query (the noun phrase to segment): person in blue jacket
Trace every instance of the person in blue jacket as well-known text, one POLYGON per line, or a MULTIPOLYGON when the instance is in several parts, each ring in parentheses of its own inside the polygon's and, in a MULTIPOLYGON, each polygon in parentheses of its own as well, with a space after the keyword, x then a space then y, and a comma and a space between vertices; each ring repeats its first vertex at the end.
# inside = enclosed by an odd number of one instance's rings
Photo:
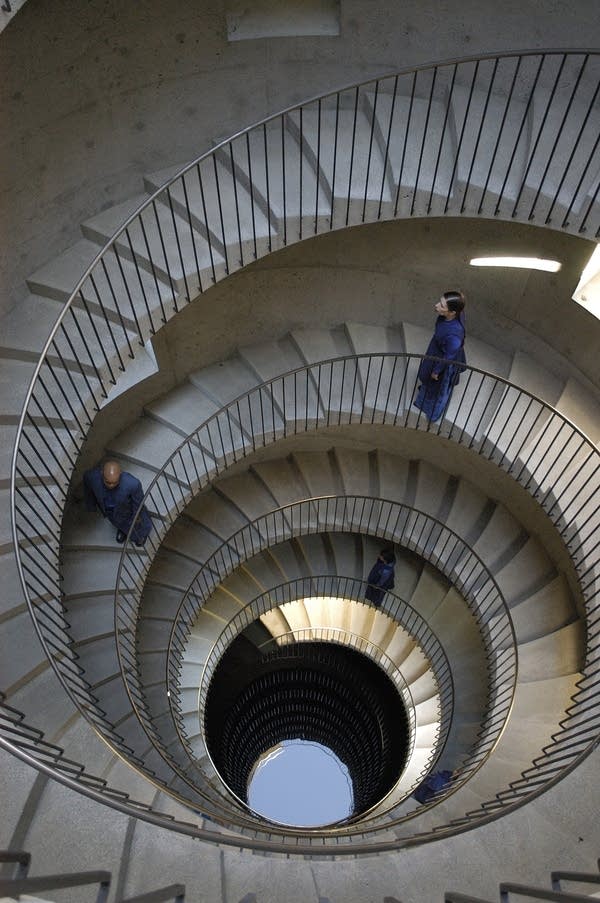
POLYGON ((381 605, 386 592, 394 587, 394 567, 396 560, 393 550, 390 548, 384 548, 381 551, 376 562, 370 572, 367 578, 367 588, 365 594, 365 599, 378 607, 381 605))
MULTIPOLYGON (((142 485, 136 477, 122 470, 118 462, 109 459, 102 467, 97 466, 85 472, 83 479, 85 504, 88 511, 99 510, 117 529, 116 539, 118 543, 123 543, 132 524, 137 511, 143 499, 142 485)), ((144 506, 138 515, 132 530, 131 537, 136 546, 142 546, 151 530, 151 519, 144 506)))
POLYGON ((418 379, 421 383, 413 404, 424 412, 432 423, 437 421, 442 415, 449 404, 453 389, 458 382, 466 361, 464 346, 466 332, 464 319, 465 297, 461 291, 446 291, 434 307, 438 315, 433 336, 427 348, 426 355, 444 359, 440 360, 423 359, 419 368, 418 379))

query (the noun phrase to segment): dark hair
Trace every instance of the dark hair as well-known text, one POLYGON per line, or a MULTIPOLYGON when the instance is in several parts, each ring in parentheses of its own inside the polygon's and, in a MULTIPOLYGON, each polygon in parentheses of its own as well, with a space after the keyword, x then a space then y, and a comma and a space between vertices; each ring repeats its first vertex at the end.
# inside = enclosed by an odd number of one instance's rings
POLYGON ((466 301, 464 294, 459 291, 447 291, 443 293, 443 297, 447 304, 448 310, 460 314, 464 310, 466 301))
POLYGON ((380 551, 380 556, 386 564, 395 564, 396 558, 392 547, 386 547, 380 551))

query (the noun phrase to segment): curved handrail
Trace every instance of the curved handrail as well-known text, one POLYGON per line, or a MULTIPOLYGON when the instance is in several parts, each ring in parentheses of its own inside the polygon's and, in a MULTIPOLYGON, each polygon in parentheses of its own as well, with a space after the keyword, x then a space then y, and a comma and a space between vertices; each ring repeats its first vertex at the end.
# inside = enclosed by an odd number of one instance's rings
MULTIPOLYGON (((208 688, 216 664, 233 640, 254 621, 273 610, 301 598, 323 597, 347 600, 358 600, 366 607, 380 612, 408 634, 430 663, 440 695, 442 732, 450 725, 454 703, 454 687, 451 669, 442 645, 427 623, 416 610, 392 590, 388 590, 380 606, 375 606, 365 598, 365 591, 369 584, 364 581, 335 574, 321 574, 296 579, 278 585, 259 595, 246 604, 227 624, 213 643, 205 661, 199 683, 199 718, 201 729, 203 729, 203 715, 208 688)), ((301 628, 290 631, 294 636, 301 628)))
MULTIPOLYGON (((38 753, 39 746, 47 745, 42 731, 22 723, 27 735, 25 741, 10 732, 10 740, 5 736, 0 722, 0 747, 39 772, 82 795, 111 809, 162 828, 209 842, 237 848, 241 847, 260 852, 272 852, 316 858, 320 856, 331 857, 331 850, 328 846, 315 847, 303 843, 304 837, 292 847, 289 842, 278 842, 211 831, 192 824, 179 821, 172 816, 152 809, 148 804, 131 801, 124 792, 107 787, 104 781, 90 778, 81 765, 78 770, 72 767, 77 764, 68 759, 66 767, 60 767, 63 751, 55 747, 50 757, 38 753), (55 764, 49 765, 46 758, 51 758, 55 764)), ((385 853, 409 848, 468 831, 473 826, 466 820, 462 823, 406 838, 362 844, 358 841, 335 847, 335 856, 385 853)), ((534 788, 529 795, 529 799, 536 799, 576 769, 598 743, 576 756, 565 768, 565 773, 555 774, 545 785, 534 788)), ((503 812, 494 811, 481 814, 477 825, 490 824, 502 814, 513 812, 523 804, 518 800, 508 804, 503 812)), ((0 708, 5 708, 0 699, 0 708)))
MULTIPOLYGON (((540 410, 545 408, 547 408, 550 416, 555 417, 559 417, 561 424, 561 429, 564 429, 566 422, 565 418, 560 418, 549 406, 545 406, 543 402, 539 402, 539 400, 534 400, 530 393, 522 392, 513 387, 506 381, 496 377, 492 377, 488 374, 479 371, 479 378, 483 381, 487 381, 492 380, 493 385, 497 385, 504 386, 508 393, 511 389, 518 393, 518 397, 528 397, 529 401, 528 402, 527 410, 530 411, 532 404, 540 405, 542 409, 535 408, 534 412, 536 419, 540 414, 540 410)), ((466 424, 463 424, 462 429, 457 430, 458 438, 463 441, 470 438, 466 428, 466 424)), ((444 422, 433 428, 431 424, 421 423, 421 428, 425 428, 428 431, 440 431, 444 422)), ((531 431, 531 427, 522 439, 515 450, 516 452, 520 448, 525 440, 529 435, 531 431)), ((505 451, 501 457, 505 467, 508 469, 508 459, 505 448, 505 451)), ((467 378, 470 382, 476 372, 474 368, 469 368, 469 374, 467 378)), ((466 405, 472 412, 473 406, 472 399, 467 401, 466 405)), ((456 425, 455 423, 449 424, 447 422, 446 426, 451 431, 455 429, 456 425)), ((575 431, 581 438, 582 443, 585 445, 586 441, 581 433, 575 429, 575 431)), ((511 409, 514 410, 517 402, 514 397, 511 403, 511 409)), ((508 424, 511 430, 513 425, 510 422, 509 416, 506 420, 505 427, 508 424)), ((552 450, 554 443, 553 439, 548 448, 552 450)), ((519 472, 523 474, 525 467, 525 463, 519 472)), ((425 419, 418 415, 417 418, 417 424, 419 423, 419 419, 425 419)), ((395 415, 392 419, 397 420, 397 409, 395 415)), ((528 481, 529 484, 534 474, 532 473, 528 481)), ((375 356, 383 360, 386 356, 375 356)), ((473 437, 468 441, 472 445, 473 443, 473 437)), ((467 393, 463 390, 463 399, 467 393)), ((573 460, 574 455, 571 455, 569 459, 573 460)), ((368 387, 369 381, 367 378, 366 384, 368 387)), ((504 430, 500 430, 499 434, 500 436, 504 430)), ((371 368, 370 373, 373 374, 373 368, 371 368)), ((462 407, 459 403, 458 410, 462 407)), ((497 411, 494 418, 497 419, 497 411)), ((332 365, 335 362, 328 362, 332 365)), ((564 470, 564 466, 560 468, 564 470)), ((498 460, 497 463, 501 463, 498 460)), ((400 425, 405 425, 401 423, 400 425)))
MULTIPOLYGON (((148 245, 141 209, 155 217, 162 240, 157 203, 161 197, 175 225, 172 182, 158 190, 102 248, 73 291, 44 347, 26 395, 11 465, 11 510, 18 571, 38 636, 49 657, 65 690, 74 698, 78 710, 91 719, 100 733, 113 730, 98 711, 69 644, 52 636, 57 622, 60 630, 58 553, 64 492, 90 421, 88 412, 99 407, 98 392, 105 397, 107 385, 115 381, 115 366, 125 368, 124 355, 134 356, 134 343, 143 341, 156 329, 156 311, 161 322, 168 316, 159 287, 160 258, 149 249, 146 259, 157 294, 152 306, 145 295, 146 275, 140 256, 142 245, 134 247, 128 229, 137 221, 148 245), (128 261, 132 264, 129 276, 125 272, 128 261), (119 247, 117 237, 123 237, 124 247, 119 247)), ((597 148, 597 141, 588 157, 580 155, 590 112, 598 92, 586 95, 585 67, 599 58, 595 51, 577 51, 527 51, 460 60, 412 69, 367 84, 382 94, 391 84, 395 93, 399 78, 412 75, 415 86, 420 72, 432 72, 430 103, 435 82, 443 88, 443 73, 450 74, 453 89, 457 71, 470 77, 471 96, 484 85, 488 101, 494 94, 496 75, 506 61, 515 61, 514 77, 523 75, 522 60, 535 59, 537 74, 525 92, 527 111, 542 103, 540 122, 512 213, 530 190, 526 179, 541 161, 535 158, 540 148, 550 149, 539 168, 543 175, 523 209, 533 217, 550 170, 560 155, 559 142, 568 135, 570 152, 565 166, 563 158, 550 207, 546 207, 546 225, 551 225, 552 212, 560 208, 559 196, 569 185, 561 227, 582 233, 588 228, 598 191, 585 186, 597 148), (559 117, 561 123, 554 142, 545 142, 544 124, 556 110, 553 100, 561 96, 561 90, 548 91, 543 76, 552 74, 554 64, 558 69, 549 84, 566 87, 568 100, 559 117), (582 116, 574 133, 570 117, 578 109, 576 101, 583 101, 582 116), (578 72, 561 83, 562 74, 576 60, 578 72), (578 215, 576 226, 568 223, 569 217, 578 215), (581 209, 573 214, 579 200, 581 209)), ((483 145, 480 132, 475 147, 466 153, 462 137, 470 112, 466 107, 460 141, 451 166, 451 188, 461 165, 466 164, 468 178, 460 195, 460 209, 451 205, 443 213, 464 213, 466 194, 477 187, 473 177, 483 145)), ((579 554, 587 556, 586 565, 579 568, 584 595, 588 603, 595 593, 595 560, 589 558, 595 549, 580 543, 579 554)), ((233 139, 202 155, 186 172, 206 160, 217 166, 216 154, 229 148, 236 178, 242 174, 236 168, 233 139)), ((496 143, 477 213, 481 216, 486 193, 491 196, 490 179, 504 172, 494 168, 501 156, 496 143)), ((166 272, 160 284, 168 287, 176 310, 179 296, 165 255, 166 272)), ((510 199, 505 178, 493 214, 503 216, 502 201, 510 199)), ((570 512, 571 523, 580 511, 590 521, 585 506, 590 498, 573 498, 577 513, 570 512)), ((522 131, 518 131, 506 178, 522 143, 522 131)), ((250 180, 251 216, 261 212, 259 200, 254 198, 250 180)), ((512 89, 507 95, 501 134, 513 101, 512 89)), ((212 251, 215 245, 208 237, 213 279, 217 277, 212 251)), ((350 93, 362 100, 367 94, 356 85, 350 93)), ((441 140, 433 145, 441 154, 445 135, 445 120, 441 140)), ((358 212, 358 220, 366 222, 367 203, 358 212)), ((254 134, 252 128, 239 133, 240 142, 254 134)), ((581 699, 588 699, 589 681, 581 688, 581 699)), ((421 173, 430 165, 417 153, 421 173)), ((266 136, 266 123, 277 121, 277 116, 258 124, 266 136)), ((409 215, 419 215, 414 196, 409 215)), ((388 171, 392 168, 387 150, 383 162, 388 171)), ((371 135, 375 141, 375 115, 373 109, 371 135)), ((324 226, 315 218, 314 235, 324 226)), ((423 152, 426 137, 424 129, 420 146, 423 152)), ((326 229, 335 227, 332 217, 326 229)), ((184 228, 193 226, 190 218, 184 228)), ((237 182, 232 180, 235 195, 237 182)), ((254 230, 254 253, 257 234, 254 230)))
MULTIPOLYGON (((282 382, 292 379, 292 387, 288 386, 288 398, 296 398, 297 375, 301 373, 303 386, 308 369, 313 371, 313 384, 320 386, 328 384, 318 376, 336 365, 344 369, 349 361, 355 361, 355 369, 351 371, 351 388, 346 395, 357 398, 358 361, 367 374, 362 397, 370 397, 372 411, 366 422, 374 422, 375 401, 378 395, 387 402, 381 406, 385 413, 376 420, 385 423, 391 378, 382 381, 383 365, 398 359, 405 360, 404 378, 398 375, 397 380, 405 390, 408 400, 399 417, 399 403, 386 421, 405 427, 421 428, 456 440, 481 453, 509 472, 514 473, 515 462, 521 465, 515 477, 533 494, 539 495, 541 486, 549 486, 542 501, 565 540, 573 539, 573 523, 585 534, 577 546, 581 550, 590 537, 589 517, 576 524, 586 504, 579 504, 571 520, 566 521, 559 505, 560 495, 556 490, 568 473, 567 488, 574 473, 585 474, 596 453, 593 445, 582 432, 564 417, 531 393, 519 389, 506 380, 469 367, 461 399, 450 417, 432 425, 420 414, 410 418, 410 401, 415 396, 416 382, 406 387, 406 375, 411 357, 420 362, 422 355, 377 355, 348 356, 295 370, 258 386, 252 392, 261 394, 261 407, 264 416, 264 388, 268 387, 271 400, 277 393, 273 389, 277 383, 279 398, 285 397, 282 382), (487 434, 477 437, 477 429, 469 428, 469 422, 476 407, 476 395, 487 398, 482 414, 488 413, 487 434), (533 436, 539 444, 546 441, 543 454, 530 471, 522 452, 533 436), (495 390, 501 394, 498 407, 490 408, 489 401, 495 390), (567 464, 562 463, 559 451, 566 452, 567 464), (488 442, 489 435, 494 435, 494 442, 488 442)), ((181 474, 174 465, 167 478, 163 469, 148 489, 146 501, 151 498, 165 511, 165 499, 169 499, 178 514, 186 504, 186 495, 181 488, 181 474), (165 480, 167 487, 152 498, 151 493, 161 478, 165 480)), ((211 417, 213 425, 221 416, 222 422, 214 435, 233 437, 233 420, 239 429, 241 419, 241 397, 211 417), (232 420, 231 410, 238 411, 232 420)), ((228 460, 238 460, 257 448, 257 442, 244 440, 238 454, 228 451, 228 460)), ((350 411, 349 422, 362 423, 360 411, 350 411)), ((170 465, 190 441, 188 437, 173 454, 170 465)), ((482 413, 480 409, 470 426, 479 426, 482 413)), ((307 428, 308 416, 299 418, 300 427, 307 428)), ((194 444, 201 449, 198 430, 193 435, 194 444)), ((319 418, 315 413, 311 427, 319 428, 319 418)), ((134 571, 134 583, 139 583, 141 570, 134 571)), ((137 565, 141 559, 134 553, 129 563, 135 560, 137 565)), ((573 508, 574 498, 570 495, 567 507, 573 508)), ((322 425, 331 424, 329 412, 322 425)), ((267 420, 273 426, 276 420, 268 415, 267 420)), ((213 466, 212 478, 220 469, 213 466)), ((274 442, 277 431, 272 429, 274 442)))
MULTIPOLYGON (((516 640, 511 619, 495 580, 478 557, 457 535, 438 520, 408 506, 370 497, 343 496, 314 498, 278 508, 250 522, 226 540, 207 560, 203 568, 210 573, 210 581, 192 596, 189 591, 184 594, 172 627, 166 658, 166 686, 173 723, 184 748, 193 761, 193 755, 187 746, 179 700, 179 679, 187 637, 204 602, 223 579, 246 560, 261 550, 293 536, 330 531, 369 533, 413 551, 427 559, 459 589, 471 609, 479 627, 487 663, 489 694, 487 713, 482 719, 476 742, 454 774, 450 793, 483 766, 499 741, 512 708, 517 677, 516 640)), ((162 746, 149 713, 138 704, 138 717, 152 743, 162 746)), ((136 670, 126 676, 133 681, 128 687, 132 703, 145 697, 136 670)), ((130 628, 120 640, 133 641, 134 631, 130 628)), ((398 612, 394 603, 385 608, 396 619, 398 612)))
MULTIPOLYGON (((295 646, 305 641, 323 643, 339 644, 357 650, 377 664, 393 684, 399 697, 401 698, 408 721, 408 737, 405 769, 408 764, 414 748, 416 723, 415 706, 410 689, 399 668, 380 647, 352 631, 340 628, 322 627, 302 628, 273 636, 261 646, 256 647, 259 651, 266 645, 275 645, 279 653, 285 653, 285 646, 291 644, 295 646), (277 641, 283 641, 280 646, 277 641)), ((215 771, 228 794, 235 799, 237 804, 256 817, 257 813, 231 789, 220 773, 207 747, 206 753, 215 771)), ((375 806, 381 805, 399 783, 404 775, 404 770, 392 789, 375 806)), ((347 818, 328 826, 329 831, 348 822, 347 818)), ((406 793, 405 797, 409 795, 422 779, 423 772, 406 793)))
MULTIPOLYGON (((454 686, 451 669, 445 651, 437 638, 417 611, 392 591, 388 591, 380 608, 364 599, 367 582, 335 574, 300 578, 280 584, 252 600, 226 625, 212 645, 202 669, 198 693, 198 714, 200 727, 204 737, 204 715, 208 688, 216 665, 225 651, 238 635, 254 621, 273 610, 301 598, 325 596, 344 600, 358 600, 366 607, 381 612, 407 634, 429 663, 440 700, 440 722, 434 750, 426 767, 431 768, 442 754, 449 734, 454 708, 454 686)), ((375 661, 391 662, 383 668, 389 676, 397 673, 402 677, 402 668, 393 664, 385 652, 366 638, 352 633, 376 652, 375 661)), ((285 635, 293 639, 305 634, 309 640, 320 630, 348 634, 347 630, 316 625, 308 628, 293 628, 285 635)), ((263 645, 271 644, 282 635, 268 639, 263 645)))

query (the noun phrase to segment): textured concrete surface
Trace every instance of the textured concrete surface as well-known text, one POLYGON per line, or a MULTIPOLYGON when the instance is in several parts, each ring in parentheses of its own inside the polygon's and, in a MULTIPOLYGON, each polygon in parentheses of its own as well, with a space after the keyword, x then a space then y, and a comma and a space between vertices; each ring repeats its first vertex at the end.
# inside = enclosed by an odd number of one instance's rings
POLYGON ((2 34, 0 45, 1 91, 4 126, 1 150, 7 188, 3 206, 1 266, 12 304, 21 295, 24 277, 77 239, 79 223, 103 208, 138 193, 144 173, 193 158, 218 139, 291 104, 341 86, 415 64, 485 52, 528 47, 586 47, 590 42, 590 25, 596 21, 594 0, 526 0, 497 4, 448 0, 432 9, 415 0, 409 2, 346 0, 341 4, 340 36, 283 38, 227 42, 226 7, 221 0, 171 2, 155 0, 142 6, 97 0, 83 5, 76 0, 28 2, 2 34))
MULTIPOLYGON (((600 755, 597 751, 574 773, 532 805, 480 829, 417 848, 355 860, 325 862, 263 857, 208 845, 136 822, 131 849, 125 842, 126 817, 92 805, 69 792, 49 785, 41 806, 53 805, 32 828, 24 846, 41 851, 32 861, 32 875, 54 870, 59 861, 61 868, 110 868, 115 876, 120 869, 120 849, 127 849, 126 891, 130 893, 176 881, 186 882, 190 901, 201 903, 238 903, 253 892, 258 903, 318 903, 321 896, 333 903, 384 903, 384 897, 392 897, 400 903, 441 903, 446 889, 494 897, 499 882, 509 880, 549 885, 550 869, 563 867, 591 871, 595 867, 600 840, 597 823, 598 792, 595 788, 600 755), (68 824, 69 832, 76 826, 78 839, 65 843, 64 830, 68 824), (566 850, 565 837, 572 839, 566 850)), ((2 820, 0 845, 4 847, 10 838, 10 826, 2 820)), ((81 903, 81 895, 60 896, 61 903, 81 903)))
MULTIPOLYGON (((158 0, 145 4, 31 0, 0 36, 2 132, 0 154, 5 175, 0 226, 1 310, 14 309, 17 319, 2 322, 2 344, 13 344, 25 326, 18 305, 27 292, 25 278, 81 237, 78 224, 112 204, 138 194, 143 174, 192 158, 216 140, 286 105, 339 86, 419 62, 518 47, 585 46, 594 41, 595 0, 511 0, 503 5, 449 0, 430 9, 417 0, 404 3, 343 0, 340 37, 226 42, 226 6, 219 0, 173 4, 158 0)), ((216 287, 202 304, 190 308, 154 341, 161 371, 146 381, 137 393, 120 397, 100 415, 95 452, 137 413, 192 369, 227 356, 236 344, 278 336, 290 327, 341 322, 340 310, 359 322, 367 309, 375 322, 385 326, 405 317, 429 327, 432 294, 454 283, 467 287, 473 333, 500 347, 520 348, 560 372, 575 367, 598 386, 595 320, 568 301, 591 243, 503 224, 431 223, 366 227, 287 250, 216 287), (467 270, 467 258, 499 246, 563 258, 561 274, 489 274, 467 270)), ((505 878, 546 881, 550 867, 591 868, 598 853, 596 757, 535 805, 487 828, 416 850, 359 862, 330 863, 272 860, 202 845, 140 824, 131 839, 128 821, 53 785, 43 791, 38 818, 19 836, 35 853, 34 874, 60 868, 111 867, 130 892, 187 878, 192 900, 235 903, 251 892, 264 901, 378 901, 386 896, 408 903, 438 900, 447 886, 474 893, 493 893, 493 883, 505 878)), ((14 838, 15 819, 34 779, 9 763, 2 798, 2 847, 14 838)), ((4 369, 6 450, 24 380, 14 374, 27 366, 4 369)), ((22 691, 52 726, 54 681, 40 675, 22 691)), ((11 604, 16 610, 21 601, 7 544, 3 549, 3 586, 10 586, 11 604)), ((508 489, 501 474, 489 485, 498 498, 508 489)), ((86 729, 72 742, 92 754, 86 729)), ((452 453, 440 443, 435 454, 448 463, 452 453)), ((523 520, 536 521, 523 499, 523 520)), ((28 629, 25 642, 37 643, 28 629)), ((107 760, 95 749, 94 761, 107 760)))

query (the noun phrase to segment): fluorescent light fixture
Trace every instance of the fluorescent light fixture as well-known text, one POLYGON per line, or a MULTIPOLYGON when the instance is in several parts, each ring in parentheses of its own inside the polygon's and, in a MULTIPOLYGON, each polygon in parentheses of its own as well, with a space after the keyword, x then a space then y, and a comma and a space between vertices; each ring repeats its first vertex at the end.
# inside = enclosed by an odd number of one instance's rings
POLYGON ((557 272, 561 267, 561 263, 555 260, 526 257, 483 257, 470 259, 470 265, 475 266, 482 266, 516 268, 533 269, 550 272, 557 272))
POLYGON ((595 316, 600 318, 600 245, 598 245, 594 251, 583 272, 572 298, 587 309, 595 316))

